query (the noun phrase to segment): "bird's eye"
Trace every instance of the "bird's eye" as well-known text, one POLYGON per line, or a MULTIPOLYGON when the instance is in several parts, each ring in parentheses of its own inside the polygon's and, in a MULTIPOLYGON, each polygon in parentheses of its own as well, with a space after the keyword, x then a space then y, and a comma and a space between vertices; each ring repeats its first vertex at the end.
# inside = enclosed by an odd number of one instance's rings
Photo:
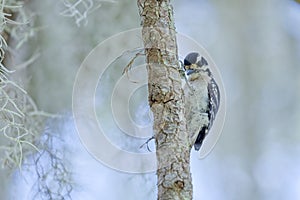
POLYGON ((188 60, 184 59, 184 65, 187 66, 191 65, 191 64, 188 60))

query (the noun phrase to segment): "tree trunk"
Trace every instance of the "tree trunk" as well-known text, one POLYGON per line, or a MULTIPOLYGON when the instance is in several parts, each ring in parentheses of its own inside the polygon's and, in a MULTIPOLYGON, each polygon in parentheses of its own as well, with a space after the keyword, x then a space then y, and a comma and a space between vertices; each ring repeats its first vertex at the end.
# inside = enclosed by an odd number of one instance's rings
POLYGON ((190 169, 190 148, 188 135, 186 132, 186 121, 184 115, 184 98, 181 86, 181 80, 179 72, 179 65, 177 51, 176 34, 173 16, 173 10, 169 0, 138 0, 139 13, 141 17, 142 25, 142 34, 146 55, 148 79, 149 103, 154 116, 154 128, 156 147, 157 162, 158 190, 158 200, 183 200, 192 199, 192 187, 190 169))

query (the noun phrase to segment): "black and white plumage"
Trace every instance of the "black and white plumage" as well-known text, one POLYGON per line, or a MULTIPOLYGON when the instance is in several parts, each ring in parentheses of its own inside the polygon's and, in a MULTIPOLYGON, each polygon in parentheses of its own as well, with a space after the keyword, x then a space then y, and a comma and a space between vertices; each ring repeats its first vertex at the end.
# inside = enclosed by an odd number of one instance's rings
POLYGON ((220 100, 220 94, 218 86, 214 79, 209 67, 207 60, 198 53, 192 52, 186 56, 183 63, 184 67, 187 77, 187 83, 184 87, 185 99, 185 115, 187 122, 187 131, 189 135, 191 140, 191 144, 194 144, 194 148, 198 151, 202 144, 204 139, 208 133, 212 126, 219 108, 220 100))

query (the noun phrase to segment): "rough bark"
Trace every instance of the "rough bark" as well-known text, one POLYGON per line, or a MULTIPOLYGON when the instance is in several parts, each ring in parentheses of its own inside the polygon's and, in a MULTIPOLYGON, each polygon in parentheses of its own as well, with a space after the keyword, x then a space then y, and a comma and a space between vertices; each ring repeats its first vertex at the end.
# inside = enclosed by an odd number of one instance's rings
POLYGON ((186 124, 184 114, 184 98, 181 86, 181 80, 178 68, 178 58, 177 51, 176 34, 173 17, 173 10, 169 0, 138 0, 139 11, 142 21, 142 36, 145 48, 148 74, 149 103, 154 116, 154 128, 156 147, 156 151, 158 167, 157 171, 158 181, 158 200, 183 200, 192 199, 192 187, 190 169, 190 148, 188 135, 186 133, 186 124))

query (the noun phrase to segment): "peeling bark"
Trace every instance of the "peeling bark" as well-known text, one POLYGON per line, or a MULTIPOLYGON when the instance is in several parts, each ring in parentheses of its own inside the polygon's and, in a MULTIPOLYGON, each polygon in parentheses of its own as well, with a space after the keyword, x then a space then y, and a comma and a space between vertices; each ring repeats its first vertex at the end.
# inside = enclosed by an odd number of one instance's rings
POLYGON ((186 130, 186 122, 184 114, 184 97, 181 85, 181 80, 179 72, 176 37, 173 15, 173 9, 170 4, 170 0, 138 0, 139 13, 141 17, 142 25, 142 34, 146 55, 148 78, 149 103, 154 116, 154 128, 156 147, 157 162, 158 190, 158 200, 185 200, 192 199, 192 187, 190 169, 190 150, 189 139, 186 130))

